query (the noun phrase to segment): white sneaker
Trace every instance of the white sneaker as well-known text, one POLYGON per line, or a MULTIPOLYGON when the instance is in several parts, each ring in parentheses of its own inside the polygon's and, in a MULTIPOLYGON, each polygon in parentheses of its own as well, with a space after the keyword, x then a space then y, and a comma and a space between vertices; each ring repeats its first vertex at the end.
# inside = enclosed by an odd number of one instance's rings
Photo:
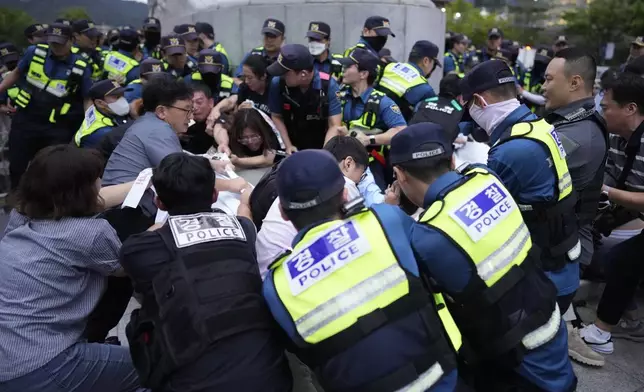
POLYGON ((574 360, 583 364, 593 366, 602 367, 605 363, 603 356, 596 352, 583 341, 579 334, 579 329, 575 328, 569 323, 567 323, 568 337, 568 352, 570 357, 574 360))
POLYGON ((591 324, 578 331, 583 341, 591 348, 595 351, 602 354, 612 354, 614 351, 614 346, 612 340, 611 334, 607 332, 601 330, 593 324, 591 324))

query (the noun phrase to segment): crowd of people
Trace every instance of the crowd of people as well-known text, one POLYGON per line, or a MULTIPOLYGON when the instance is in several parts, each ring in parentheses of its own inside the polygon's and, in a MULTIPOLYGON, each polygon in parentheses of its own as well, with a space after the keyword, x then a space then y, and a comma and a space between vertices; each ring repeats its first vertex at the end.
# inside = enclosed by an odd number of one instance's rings
POLYGON ((487 47, 467 53, 469 42, 462 34, 449 33, 444 57, 430 40, 415 41, 405 62, 394 60, 385 46, 393 34, 387 17, 367 17, 358 43, 341 54, 330 53, 331 29, 324 21, 310 21, 305 44, 285 43, 285 23, 269 17, 262 26, 263 45, 249 50, 236 69, 209 23, 181 24, 164 36, 157 18, 146 19, 141 30, 126 26, 102 36, 90 20, 65 21, 30 26, 24 31, 32 45, 22 53, 12 44, 0 44, 0 60, 6 69, 0 84, 0 111, 11 117, 9 153, 11 185, 9 222, 0 243, 0 391, 174 391, 178 392, 251 391, 305 392, 476 391, 575 392, 578 381, 570 359, 598 368, 613 351, 613 337, 644 341, 644 327, 633 300, 644 272, 638 257, 642 243, 644 199, 644 57, 638 57, 644 41, 636 39, 626 65, 601 75, 601 86, 595 86, 597 63, 587 52, 558 37, 553 48, 539 47, 533 65, 522 64, 497 27, 489 30, 487 47), (594 322, 584 325, 576 312, 575 296, 583 277, 606 282, 594 322), (127 343, 109 335, 133 300, 137 303, 126 327, 127 343), (427 80, 441 66, 444 73, 437 95, 427 80), (243 177, 246 169, 261 169, 266 173, 252 185, 243 177), (233 200, 234 210, 223 210, 223 200, 233 200))

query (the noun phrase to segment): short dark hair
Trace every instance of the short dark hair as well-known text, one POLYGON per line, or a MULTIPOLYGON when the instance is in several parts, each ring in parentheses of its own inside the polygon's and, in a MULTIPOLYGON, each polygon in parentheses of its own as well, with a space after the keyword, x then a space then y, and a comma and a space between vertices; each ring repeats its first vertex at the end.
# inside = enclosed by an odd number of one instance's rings
POLYGON ((574 75, 580 75, 586 86, 587 91, 593 91, 596 75, 596 62, 594 57, 586 51, 578 47, 568 47, 557 52, 554 57, 557 58, 561 58, 565 60, 564 68, 564 72, 567 77, 574 75))
POLYGON ((428 56, 420 54, 421 53, 414 51, 409 52, 408 61, 410 63, 414 63, 416 64, 420 62, 426 57, 428 57, 428 56))
POLYGON ((215 174, 208 160, 204 157, 188 155, 182 152, 178 152, 166 156, 153 171, 152 182, 158 196, 171 215, 190 214, 208 210, 212 204, 212 197, 215 184, 215 174))
POLYGON ((153 112, 159 106, 171 106, 180 100, 192 100, 192 90, 187 84, 168 75, 169 77, 152 78, 143 88, 142 95, 143 105, 145 112, 153 112))
POLYGON ((358 164, 364 167, 368 165, 369 156, 363 144, 355 138, 350 136, 334 136, 324 145, 323 149, 328 151, 335 157, 338 162, 340 162, 348 157, 350 157, 358 164))
POLYGON ((507 83, 500 85, 490 89, 487 92, 498 99, 503 100, 507 100, 512 99, 517 97, 518 93, 516 85, 513 83, 507 83))
MULTIPOLYGON (((328 200, 320 204, 310 208, 305 209, 291 210, 284 209, 285 214, 292 223, 296 229, 300 230, 314 223, 329 219, 341 214, 344 203, 343 196, 344 189, 328 200)), ((311 193, 310 198, 312 199, 317 195, 311 193)), ((305 193, 301 197, 306 198, 305 193)))
POLYGON ((439 87, 439 96, 449 99, 454 99, 462 94, 459 86, 461 79, 457 74, 448 74, 441 79, 439 87))
POLYGON ((617 75, 608 85, 606 89, 612 91, 612 99, 622 107, 630 103, 633 103, 637 105, 639 114, 644 115, 644 78, 637 74, 625 72, 617 75))
POLYGON ((451 170, 451 158, 445 158, 438 159, 432 158, 425 158, 402 163, 395 165, 413 177, 425 183, 430 183, 434 179, 451 170))
POLYGON ((243 66, 248 66, 255 76, 259 78, 266 76, 266 72, 267 64, 265 59, 260 55, 249 55, 243 63, 243 66))
MULTIPOLYGON (((603 72, 600 78, 600 85, 601 89, 606 89, 609 84, 617 77, 617 75, 621 73, 621 71, 616 67, 612 67, 603 72)), ((641 58, 644 59, 644 57, 641 58)))
POLYGON ((624 69, 624 72, 628 72, 633 73, 639 75, 644 75, 644 56, 640 56, 628 62, 624 69))
POLYGON ((229 142, 231 151, 236 155, 243 156, 245 155, 243 146, 238 141, 242 136, 244 129, 248 128, 257 131, 262 137, 262 152, 272 148, 270 141, 275 137, 270 125, 267 123, 259 112, 253 108, 244 108, 239 110, 234 114, 232 128, 230 133, 231 137, 229 142))
MULTIPOLYGON (((372 86, 375 82, 378 76, 378 71, 377 69, 375 70, 368 70, 369 73, 367 78, 367 82, 369 86, 372 86)), ((381 65, 381 67, 384 67, 384 65, 381 65)), ((365 70, 360 70, 363 71, 365 70)))
POLYGON ((39 151, 31 162, 21 179, 15 195, 15 203, 17 211, 32 219, 59 219, 67 217, 86 217, 95 215, 103 209, 103 202, 99 195, 96 182, 102 175, 104 163, 103 158, 97 150, 91 149, 82 149, 75 146, 66 144, 47 147, 39 151))
POLYGON ((202 92, 207 99, 211 99, 213 98, 213 94, 211 89, 205 83, 199 82, 194 82, 190 84, 190 86, 193 94, 197 92, 202 92))

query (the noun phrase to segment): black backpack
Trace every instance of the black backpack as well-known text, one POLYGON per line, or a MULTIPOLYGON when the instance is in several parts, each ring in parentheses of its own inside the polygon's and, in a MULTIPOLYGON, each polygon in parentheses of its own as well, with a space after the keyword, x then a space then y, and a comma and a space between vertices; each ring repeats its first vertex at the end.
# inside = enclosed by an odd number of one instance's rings
POLYGON ((276 176, 283 160, 278 161, 280 162, 275 163, 269 171, 265 173, 255 186, 250 197, 250 204, 253 220, 258 232, 261 228, 261 226, 271 206, 278 195, 277 190, 276 176))

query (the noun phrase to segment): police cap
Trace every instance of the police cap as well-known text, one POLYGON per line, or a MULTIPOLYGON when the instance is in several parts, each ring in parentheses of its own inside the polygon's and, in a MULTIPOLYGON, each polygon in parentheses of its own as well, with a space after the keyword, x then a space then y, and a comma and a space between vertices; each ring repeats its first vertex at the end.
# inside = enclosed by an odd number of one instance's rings
POLYGON ((397 134, 391 139, 390 152, 390 160, 392 165, 423 159, 434 158, 432 159, 447 158, 451 158, 453 151, 452 141, 449 134, 445 131, 441 125, 426 122, 410 125, 397 134))
POLYGON ((416 55, 420 57, 427 57, 434 60, 436 65, 439 67, 442 67, 438 60, 439 47, 433 43, 429 41, 425 40, 419 40, 414 43, 411 50, 410 55, 416 55))
POLYGON ((262 34, 266 34, 276 36, 280 36, 285 34, 285 27, 284 23, 278 20, 273 18, 269 18, 264 21, 263 27, 261 31, 262 34))
POLYGON ((32 38, 35 36, 44 36, 48 28, 48 24, 42 24, 36 23, 38 24, 33 24, 29 26, 24 30, 24 34, 26 38, 32 38))
POLYGON ((568 41, 566 37, 567 36, 561 35, 555 39, 555 45, 565 45, 569 42, 568 41))
POLYGON ((175 26, 174 31, 175 33, 180 35, 185 41, 192 41, 198 39, 198 34, 195 25, 189 24, 180 24, 182 25, 175 26))
POLYGON ((343 66, 350 66, 356 64, 360 70, 375 71, 380 63, 380 59, 374 55, 371 51, 362 48, 356 47, 349 53, 348 57, 342 58, 338 60, 343 66))
POLYGON ((503 33, 501 29, 496 27, 492 27, 494 28, 489 29, 488 34, 488 39, 502 38, 503 37, 503 33))
POLYGON ((48 29, 46 34, 48 43, 53 43, 64 44, 72 38, 72 31, 71 26, 59 23, 55 23, 50 25, 48 29))
POLYGON ((160 60, 151 57, 144 60, 140 63, 140 75, 144 76, 146 75, 160 73, 165 73, 165 70, 163 64, 160 60))
POLYGON ((78 20, 73 22, 72 26, 74 33, 85 35, 90 38, 95 38, 101 35, 100 31, 96 27, 92 20, 78 20))
POLYGON ((299 44, 288 44, 281 47, 277 60, 267 68, 267 73, 272 76, 281 76, 291 70, 297 71, 304 70, 308 70, 313 68, 314 60, 307 47, 299 44))
POLYGON ((161 46, 165 53, 169 55, 183 54, 187 53, 186 52, 185 42, 181 36, 175 35, 171 35, 162 37, 161 42, 161 46))
POLYGON ((345 180, 336 160, 330 152, 323 150, 305 150, 293 154, 282 162, 277 173, 277 190, 281 206, 286 210, 300 210, 312 208, 329 200, 344 190, 345 180))
POLYGON ((124 28, 119 31, 119 43, 122 43, 129 46, 136 45, 140 42, 140 38, 138 32, 135 30, 128 27, 124 28))
POLYGON ((97 82, 93 84, 89 91, 89 95, 91 99, 103 99, 107 96, 119 96, 124 94, 125 88, 121 86, 118 82, 111 80, 103 80, 97 82))
POLYGON ((196 30, 198 34, 204 34, 210 38, 214 38, 214 29, 212 25, 208 23, 202 22, 197 22, 195 25, 196 30))
POLYGON ((395 37, 395 35, 392 31, 390 27, 390 23, 389 19, 384 17, 378 16, 372 16, 367 18, 363 27, 369 30, 374 30, 378 36, 390 36, 395 37))
POLYGON ((309 25, 308 30, 305 37, 317 40, 330 39, 331 29, 329 25, 323 22, 317 21, 312 21, 309 25))
POLYGON ((490 60, 477 65, 461 80, 460 87, 464 101, 469 101, 472 97, 474 93, 480 93, 508 83, 516 83, 516 79, 509 67, 504 61, 494 60, 490 60))
POLYGON ((2 43, 0 46, 0 61, 5 64, 7 63, 16 62, 19 60, 20 56, 19 52, 17 48, 14 44, 10 43, 2 43))
POLYGON ((636 45, 641 47, 644 46, 644 37, 642 36, 637 36, 631 43, 632 45, 636 45))
POLYGON ((71 26, 72 23, 71 20, 64 18, 57 18, 54 22, 54 24, 58 23, 59 24, 63 24, 69 26, 71 26))
POLYGON ((214 50, 209 49, 205 49, 199 52, 198 59, 198 69, 201 74, 205 74, 209 73, 220 74, 223 68, 223 57, 221 53, 214 50))
POLYGON ((161 31, 161 24, 159 20, 157 18, 153 17, 149 17, 144 20, 143 26, 143 30, 146 31, 161 31))

